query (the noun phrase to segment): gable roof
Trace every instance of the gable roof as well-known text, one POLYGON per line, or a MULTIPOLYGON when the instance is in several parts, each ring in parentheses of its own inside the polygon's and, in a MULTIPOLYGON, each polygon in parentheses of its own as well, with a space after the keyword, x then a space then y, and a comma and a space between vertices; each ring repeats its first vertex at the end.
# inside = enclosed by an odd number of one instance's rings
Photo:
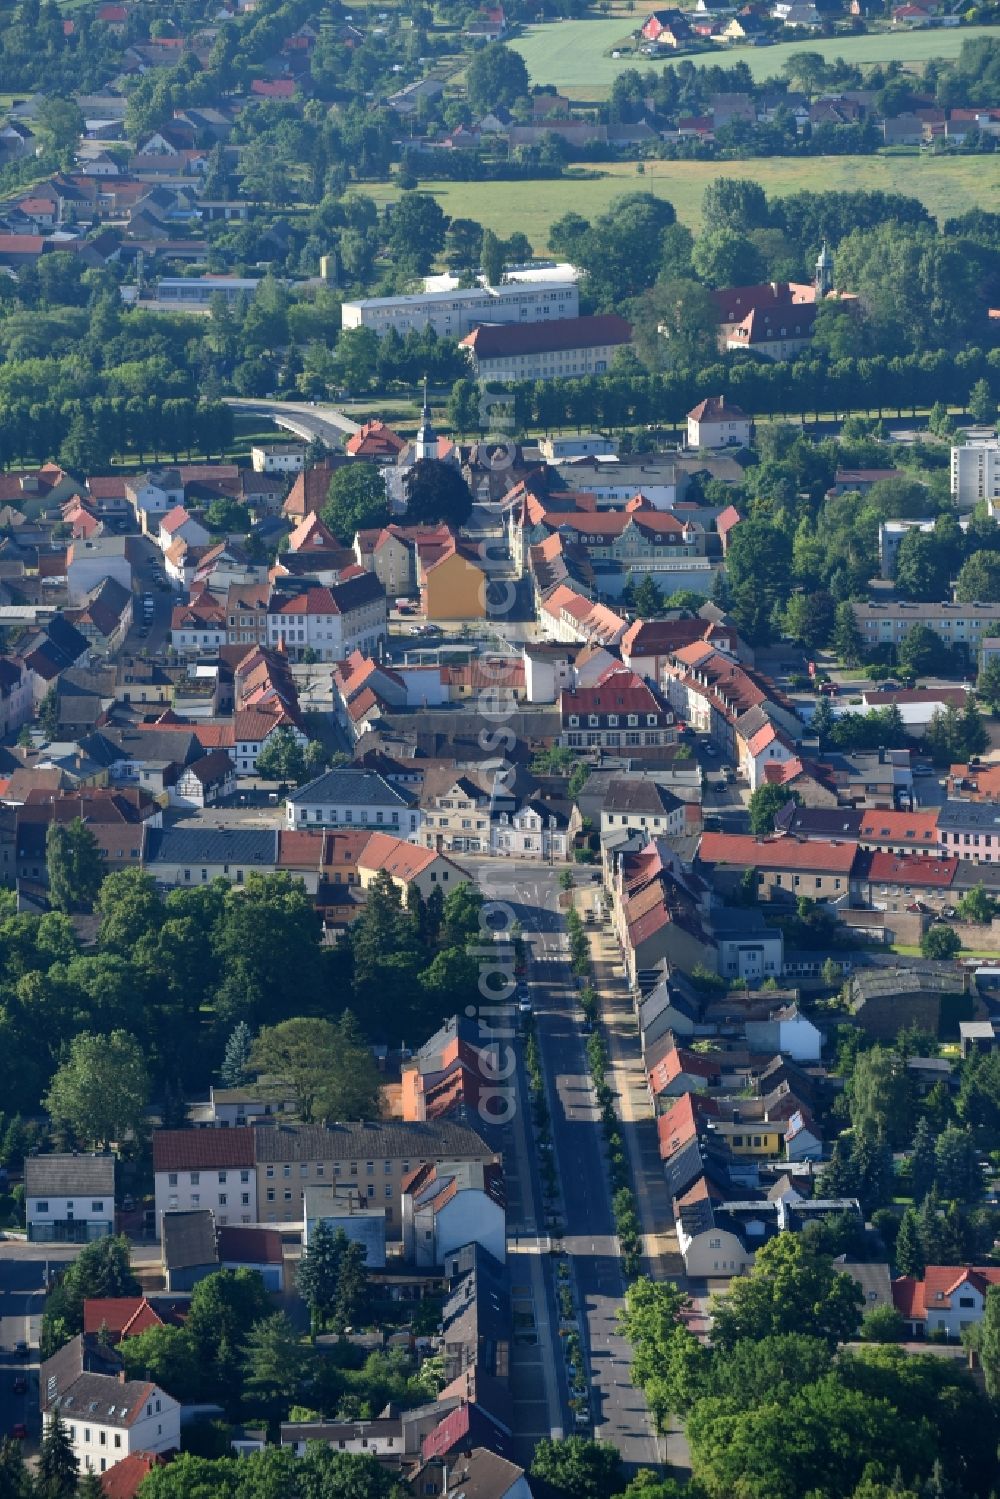
POLYGON ((707 832, 702 834, 697 857, 701 863, 742 868, 752 868, 849 874, 856 855, 857 845, 853 840, 839 843, 816 840, 801 842, 790 837, 757 839, 750 835, 707 832))
POLYGON ((507 358, 523 354, 562 351, 631 343, 632 326, 618 314, 611 313, 547 320, 533 324, 482 324, 459 341, 462 346, 470 348, 478 359, 507 358))
POLYGON ((250 1129, 229 1130, 217 1129, 192 1129, 166 1130, 160 1129, 152 1133, 153 1172, 226 1168, 245 1168, 254 1166, 254 1131, 250 1129))

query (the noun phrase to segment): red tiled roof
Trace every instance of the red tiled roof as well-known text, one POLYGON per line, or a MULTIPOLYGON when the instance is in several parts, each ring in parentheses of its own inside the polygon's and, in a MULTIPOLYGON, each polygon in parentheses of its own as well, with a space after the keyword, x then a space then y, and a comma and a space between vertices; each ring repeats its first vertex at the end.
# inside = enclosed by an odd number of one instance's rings
POLYGON ((128 1454, 100 1476, 101 1490, 106 1499, 134 1499, 145 1479, 156 1467, 166 1466, 168 1459, 165 1455, 142 1452, 128 1454))
POLYGON ((702 835, 697 857, 701 863, 744 868, 755 867, 761 869, 818 872, 846 875, 850 873, 856 855, 857 845, 853 842, 834 843, 817 840, 800 842, 789 837, 761 841, 750 835, 707 832, 702 835))
POLYGON ((688 419, 698 422, 717 422, 727 420, 747 420, 746 413, 734 403, 727 403, 723 395, 704 399, 687 413, 688 419))
POLYGON ((385 833, 373 833, 358 860, 359 865, 367 869, 383 870, 396 878, 411 880, 433 864, 438 858, 447 858, 433 849, 422 849, 413 844, 385 833))
POLYGON ((959 1289, 970 1284, 984 1295, 990 1286, 1000 1284, 1000 1268, 991 1266, 928 1265, 922 1281, 909 1277, 901 1277, 891 1282, 894 1306, 906 1319, 916 1321, 925 1319, 928 1309, 951 1310, 951 1299, 959 1289))
POLYGON ((919 847, 938 847, 937 810, 919 812, 901 812, 877 809, 866 813, 860 829, 861 842, 887 842, 898 843, 907 842, 919 847))
POLYGON ((868 879, 873 882, 917 885, 929 888, 947 889, 951 887, 959 863, 958 856, 928 857, 913 853, 901 855, 885 852, 873 852, 870 857, 868 879))
POLYGON ((154 1130, 152 1137, 153 1161, 154 1171, 194 1170, 220 1168, 241 1168, 254 1166, 254 1133, 252 1129, 187 1129, 183 1130, 154 1130))
POLYGON ((109 1298, 89 1298, 84 1301, 84 1332, 98 1334, 104 1327, 112 1340, 117 1341, 125 1337, 136 1336, 152 1327, 164 1325, 162 1320, 144 1296, 109 1298))
POLYGON ((394 459, 407 447, 406 441, 381 420, 373 420, 360 427, 345 443, 345 452, 352 457, 394 459))

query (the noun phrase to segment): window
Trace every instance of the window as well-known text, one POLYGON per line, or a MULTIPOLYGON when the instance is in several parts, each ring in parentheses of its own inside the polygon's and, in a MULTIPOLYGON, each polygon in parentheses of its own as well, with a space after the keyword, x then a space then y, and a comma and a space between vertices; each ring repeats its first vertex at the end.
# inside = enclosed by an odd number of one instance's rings
POLYGON ((227 1194, 220 1192, 218 1196, 218 1201, 220 1206, 227 1206, 227 1194))
POLYGON ((267 1188, 266 1196, 268 1202, 275 1202, 275 1188, 267 1188))
POLYGON ((274 1178, 274 1165, 267 1165, 265 1169, 265 1173, 267 1178, 274 1178))
POLYGON ((250 1198, 249 1193, 241 1193, 241 1206, 249 1206, 250 1198))
POLYGON ((178 1182, 178 1176, 176 1172, 168 1173, 168 1186, 177 1186, 178 1182))
POLYGON ((227 1180, 227 1174, 225 1170, 220 1170, 218 1173, 218 1180, 219 1184, 225 1184, 227 1180))
POLYGON ((249 1170, 240 1170, 240 1181, 243 1185, 249 1183, 250 1175, 249 1170))
POLYGON ((190 1176, 190 1182, 192 1186, 200 1185, 200 1172, 191 1171, 190 1176))
POLYGON ((392 1187, 390 1184, 386 1184, 385 1189, 385 1195, 387 1199, 391 1199, 393 1194, 392 1187))
POLYGON ((285 1189, 283 1195, 285 1201, 289 1203, 292 1199, 292 1193, 291 1189, 285 1189))

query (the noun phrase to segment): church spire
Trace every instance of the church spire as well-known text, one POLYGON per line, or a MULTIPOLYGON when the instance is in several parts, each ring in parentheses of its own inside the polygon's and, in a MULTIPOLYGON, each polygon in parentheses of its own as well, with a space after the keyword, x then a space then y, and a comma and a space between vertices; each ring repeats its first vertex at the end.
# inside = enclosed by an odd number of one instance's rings
POLYGON ((834 267, 833 258, 828 250, 826 242, 824 241, 815 266, 815 286, 818 297, 826 297, 832 292, 834 285, 834 267))
POLYGON ((425 374, 423 384, 423 403, 421 421, 417 434, 414 446, 415 457, 418 461, 425 458, 432 458, 436 456, 437 448, 437 435, 433 427, 429 402, 427 377, 425 374))

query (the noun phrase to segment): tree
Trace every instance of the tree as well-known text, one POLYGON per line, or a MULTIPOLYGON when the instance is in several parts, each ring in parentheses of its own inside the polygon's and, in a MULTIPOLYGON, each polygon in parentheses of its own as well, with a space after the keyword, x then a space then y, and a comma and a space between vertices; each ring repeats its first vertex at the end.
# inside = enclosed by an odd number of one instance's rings
POLYGON ((711 1304, 713 1319, 712 1347, 727 1350, 743 1339, 759 1340, 769 1336, 796 1332, 807 1326, 811 1335, 827 1341, 832 1348, 853 1336, 860 1325, 863 1295, 853 1278, 835 1270, 832 1261, 792 1233, 782 1232, 759 1249, 751 1273, 733 1279, 726 1297, 713 1296, 711 1304))
POLYGON ((914 528, 906 532, 897 551, 895 578, 897 593, 908 600, 937 602, 948 597, 951 572, 951 560, 947 552, 933 536, 914 528))
POLYGON ((823 590, 811 593, 796 593, 790 598, 782 616, 782 631, 811 651, 826 644, 829 639, 835 623, 835 605, 831 595, 823 590))
POLYGON ((921 1279, 924 1273, 925 1265, 919 1221, 915 1209, 911 1207, 905 1210, 901 1218, 894 1249, 894 1259, 898 1275, 921 1279))
POLYGON ((996 420, 997 412, 997 403, 991 393, 989 383, 985 378, 981 378, 973 386, 968 397, 967 408, 974 421, 982 427, 991 424, 996 420))
POLYGON ((309 1359, 295 1328, 287 1316, 279 1312, 258 1321, 251 1328, 242 1351, 244 1362, 244 1385, 249 1409, 262 1408, 276 1414, 283 1407, 287 1408, 296 1398, 304 1380, 309 1359))
MULTIPOLYGON (((718 312, 709 290, 693 278, 674 276, 646 290, 635 305, 633 317, 635 348, 644 365, 651 370, 683 370, 709 363, 717 355, 718 333, 718 312)), ((605 299, 609 302, 616 300, 610 291, 605 299)))
POLYGON ((936 1144, 936 1165, 935 1184, 940 1195, 945 1199, 966 1203, 976 1201, 982 1194, 982 1175, 977 1151, 969 1130, 950 1125, 940 1135, 936 1144))
POLYGON ((772 783, 764 783, 751 794, 748 805, 751 832, 758 837, 773 832, 775 816, 790 802, 801 805, 801 796, 796 792, 772 783))
POLYGON ((181 1401, 196 1401, 207 1388, 206 1372, 200 1360, 194 1341, 187 1328, 166 1325, 151 1327, 141 1334, 124 1339, 119 1347, 129 1378, 153 1380, 181 1401))
POLYGON ((257 757, 256 772, 260 778, 302 784, 306 778, 306 764, 304 751, 298 733, 288 724, 280 726, 269 734, 257 757))
POLYGON ((250 1079, 250 1059, 253 1046, 253 1033, 248 1025, 241 1021, 233 1029, 226 1044, 223 1062, 220 1071, 220 1079, 224 1086, 238 1089, 250 1079))
POLYGON ((957 905, 958 914, 963 921, 983 925, 990 924, 997 912, 997 901, 987 892, 983 883, 981 881, 958 900, 957 905))
POLYGON ((46 691, 41 703, 38 715, 39 723, 48 741, 58 738, 60 724, 58 691, 55 684, 46 691))
POLYGON ((898 661, 900 669, 909 675, 916 677, 941 669, 947 669, 950 653, 938 634, 925 625, 916 622, 907 630, 898 647, 898 661))
POLYGON ((684 1325, 680 1317, 688 1299, 673 1282, 654 1282, 641 1276, 627 1287, 624 1307, 619 1314, 619 1324, 633 1349, 632 1380, 644 1393, 659 1431, 665 1430, 670 1416, 686 1413, 697 1398, 704 1393, 709 1372, 709 1360, 705 1349, 684 1325))
POLYGON ((0 1492, 10 1499, 38 1499, 38 1493, 31 1475, 24 1462, 21 1440, 4 1436, 0 1441, 0 1492))
POLYGON ((52 94, 41 98, 33 126, 34 132, 42 139, 48 150, 62 157, 68 156, 76 146, 85 127, 83 114, 74 100, 52 94))
POLYGON ((323 1327, 332 1313, 336 1302, 339 1273, 347 1238, 342 1228, 335 1233, 325 1219, 319 1219, 310 1233, 308 1245, 300 1261, 296 1277, 297 1287, 311 1314, 314 1326, 323 1327))
POLYGON ((482 237, 481 260, 481 269, 487 285, 491 287, 499 286, 503 282, 504 264, 504 246, 497 236, 491 229, 484 229, 482 237))
POLYGON ((650 573, 646 573, 641 581, 634 589, 632 604, 637 617, 642 618, 654 617, 662 611, 663 605, 663 596, 650 573))
POLYGON ((468 485, 461 473, 453 464, 435 459, 419 459, 404 477, 404 489, 407 502, 406 517, 408 524, 427 524, 442 522, 457 530, 466 524, 472 512, 473 498, 468 485))
POLYGON ((969 556, 959 572, 955 587, 955 598, 959 603, 1000 602, 1000 553, 978 549, 969 556))
POLYGON ((995 1400, 1000 1396, 1000 1286, 991 1286, 986 1295, 983 1317, 979 1327, 976 1342, 988 1395, 995 1400))
POLYGON ((536 1445, 530 1473, 533 1484, 537 1481, 543 1499, 610 1499, 624 1487, 624 1472, 620 1455, 612 1444, 588 1440, 578 1435, 558 1440, 543 1439, 536 1445))
POLYGON ((848 1095, 852 1125, 858 1136, 868 1132, 896 1147, 903 1147, 912 1138, 914 1107, 913 1084, 904 1057, 896 1051, 877 1045, 858 1056, 848 1086, 848 1095))
POLYGON ((844 601, 837 605, 833 638, 833 647, 840 660, 846 665, 857 665, 861 659, 863 648, 852 604, 848 601, 844 601))
POLYGON ((857 1176, 857 1195, 866 1218, 870 1218, 875 1210, 888 1204, 892 1200, 894 1184, 892 1155, 887 1143, 872 1127, 856 1135, 852 1151, 852 1166, 857 1176))
POLYGON ((153 878, 141 870, 135 868, 111 872, 103 879, 96 907, 101 918, 98 937, 101 949, 130 957, 143 939, 158 931, 164 916, 164 909, 153 878))
POLYGON ((436 198, 428 193, 415 191, 404 194, 393 207, 390 223, 389 248, 397 261, 411 268, 415 274, 423 275, 427 273, 435 257, 443 248, 448 220, 436 198))
POLYGON ((120 1142, 128 1136, 141 1134, 149 1091, 149 1080, 141 1047, 132 1036, 122 1030, 116 1030, 106 1037, 85 1032, 72 1039, 68 1058, 55 1073, 44 1101, 46 1109, 55 1121, 67 1125, 78 1138, 94 1142, 106 1149, 114 1141, 120 1142))
POLYGON ((40 1450, 38 1470, 38 1486, 42 1499, 73 1499, 77 1488, 79 1466, 74 1450, 72 1440, 58 1410, 54 1410, 47 1416, 40 1450))
POLYGON ((49 1357, 83 1328, 83 1306, 85 1300, 136 1294, 140 1288, 131 1271, 128 1243, 122 1236, 102 1239, 83 1248, 77 1258, 63 1272, 47 1299, 43 1315, 41 1346, 43 1359, 49 1357))
POLYGON ((77 1499, 104 1499, 104 1492, 99 1475, 92 1470, 88 1469, 81 1478, 77 1490, 77 1499))
POLYGON ((927 959, 945 960, 955 957, 961 949, 961 941, 955 930, 939 922, 928 928, 921 939, 920 947, 922 955, 927 959))
POLYGON ((291 1087, 303 1118, 323 1122, 376 1118, 380 1111, 380 1087, 377 1069, 370 1049, 362 1043, 353 1016, 347 1011, 336 1024, 324 1019, 294 1018, 263 1030, 254 1044, 251 1060, 254 1070, 276 1079, 278 1088, 291 1087))
POLYGON ((480 115, 501 107, 508 108, 518 99, 527 96, 529 89, 529 77, 527 68, 521 55, 503 43, 493 43, 484 47, 475 54, 466 71, 466 89, 470 105, 475 114, 480 115))
POLYGON ((350 1241, 344 1247, 339 1266, 333 1319, 335 1330, 341 1334, 361 1320, 368 1295, 368 1285, 365 1264, 367 1253, 366 1246, 356 1241, 350 1241))
POLYGON ((46 836, 46 863, 51 904, 58 910, 68 914, 75 910, 92 910, 106 872, 103 855, 96 838, 78 816, 68 824, 51 821, 46 836))
POLYGON ((862 1321, 860 1332, 862 1340, 875 1343, 897 1343, 903 1341, 906 1329, 903 1319, 894 1306, 879 1306, 866 1313, 862 1321))
POLYGON ((994 715, 1000 710, 1000 657, 993 657, 981 663, 977 681, 977 692, 979 697, 988 704, 994 715))
POLYGON ((702 196, 702 223, 705 230, 726 229, 743 232, 767 227, 770 222, 770 212, 765 190, 750 177, 720 177, 709 183, 702 196))
POLYGON ((696 239, 692 256, 692 266, 699 279, 711 287, 757 284, 765 278, 766 267, 763 257, 755 245, 746 235, 731 228, 705 229, 696 239))
POLYGON ((449 427, 462 437, 479 429, 481 419, 481 406, 479 388, 475 381, 470 379, 459 379, 454 383, 446 405, 446 417, 449 427))
POLYGON ((928 1120, 923 1115, 917 1123, 910 1160, 910 1177, 913 1201, 922 1201, 933 1186, 937 1172, 937 1165, 934 1134, 928 1120))
POLYGON ((349 544, 357 531, 381 526, 388 519, 388 501, 383 474, 376 465, 363 462, 355 462, 336 469, 331 479, 326 503, 320 515, 324 522, 337 537, 349 544))
POLYGON ((770 639, 775 608, 784 601, 788 591, 788 578, 791 568, 791 548, 787 535, 769 520, 749 517, 734 529, 727 556, 727 569, 732 602, 731 612, 742 634, 754 643, 765 644, 770 639))

